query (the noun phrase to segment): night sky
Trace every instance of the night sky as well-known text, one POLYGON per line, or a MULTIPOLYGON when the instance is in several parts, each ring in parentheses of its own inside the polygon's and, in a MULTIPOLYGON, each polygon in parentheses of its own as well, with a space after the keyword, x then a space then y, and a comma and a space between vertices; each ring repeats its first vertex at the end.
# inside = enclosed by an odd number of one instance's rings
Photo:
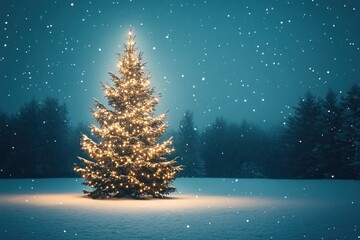
POLYGON ((21 105, 33 98, 41 100, 48 96, 55 97, 67 105, 72 124, 92 121, 89 107, 93 106, 93 97, 105 103, 100 82, 110 82, 108 71, 116 72, 117 58, 116 53, 122 53, 126 35, 131 28, 134 32, 139 50, 143 52, 147 67, 152 76, 152 85, 163 95, 157 109, 159 114, 169 110, 168 120, 171 128, 177 128, 179 120, 187 109, 193 111, 196 124, 201 128, 213 122, 217 115, 236 123, 246 119, 265 127, 284 122, 307 90, 322 98, 330 87, 341 96, 345 94, 352 84, 360 82, 360 1, 323 0, 293 1, 257 1, 251 0, 217 1, 213 0, 199 1, 147 1, 133 0, 111 1, 53 1, 47 0, 25 1, 0 0, 1 24, 0 33, 0 110, 14 115, 21 105))

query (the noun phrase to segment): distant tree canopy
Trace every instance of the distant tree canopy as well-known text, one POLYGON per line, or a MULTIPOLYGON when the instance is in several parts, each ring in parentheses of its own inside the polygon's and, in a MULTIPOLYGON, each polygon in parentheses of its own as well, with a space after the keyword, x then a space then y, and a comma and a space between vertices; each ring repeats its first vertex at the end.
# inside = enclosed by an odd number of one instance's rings
POLYGON ((307 177, 317 177, 318 171, 318 166, 317 159, 318 153, 317 149, 321 139, 320 119, 321 113, 321 104, 319 100, 308 91, 302 99, 301 98, 298 105, 295 109, 295 114, 288 119, 284 135, 284 141, 286 149, 286 161, 288 165, 289 173, 292 176, 307 177))
POLYGON ((304 178, 346 178, 355 179, 360 177, 359 171, 360 169, 359 148, 360 138, 360 85, 353 85, 346 96, 342 97, 340 103, 338 103, 336 94, 331 90, 328 91, 324 100, 320 99, 316 100, 315 96, 308 91, 296 107, 294 116, 289 118, 287 123, 287 127, 284 132, 283 141, 285 145, 285 158, 286 166, 289 171, 289 177, 304 178))
POLYGON ((243 121, 240 125, 234 124, 229 124, 222 118, 217 118, 213 124, 204 131, 201 137, 201 147, 200 149, 202 158, 204 159, 206 172, 208 177, 267 177, 264 175, 267 161, 271 161, 267 157, 271 158, 271 155, 263 156, 264 152, 269 152, 268 148, 270 147, 271 142, 266 132, 247 122, 243 121))
POLYGON ((24 104, 16 115, 10 117, 4 114, 0 114, 0 140, 1 144, 0 153, 0 177, 19 177, 23 178, 34 177, 60 177, 73 176, 72 172, 73 164, 75 158, 74 154, 79 153, 79 136, 75 137, 77 135, 69 128, 68 114, 66 105, 60 104, 56 98, 46 98, 42 103, 33 99, 29 102, 24 104), (74 145, 78 147, 74 149, 74 145))
POLYGON ((197 130, 194 125, 193 117, 193 113, 187 110, 180 122, 179 126, 178 131, 175 137, 174 146, 178 155, 179 155, 178 164, 183 165, 183 170, 179 174, 179 176, 188 177, 200 177, 205 175, 204 164, 200 157, 199 148, 199 135, 197 130))
POLYGON ((345 97, 342 97, 340 105, 341 113, 341 124, 339 132, 336 137, 338 144, 338 150, 340 153, 340 158, 341 166, 339 170, 340 177, 345 177, 351 176, 351 178, 359 177, 360 163, 360 85, 353 85, 345 97))
MULTIPOLYGON (((309 91, 299 100, 298 105, 294 107, 294 114, 287 119, 284 126, 280 126, 275 130, 264 130, 251 123, 244 121, 239 124, 229 124, 224 118, 217 118, 213 124, 203 130, 200 136, 200 142, 198 146, 201 158, 204 163, 206 176, 211 177, 259 177, 282 178, 325 178, 360 179, 360 85, 354 84, 339 103, 337 95, 330 88, 324 99, 317 98, 309 91)), ((192 135, 180 128, 177 135, 184 143, 191 142, 192 135)), ((187 159, 187 154, 180 145, 175 153, 181 158, 187 159)), ((186 121, 186 118, 191 118, 192 123, 192 116, 186 113, 182 121, 186 121)))
MULTIPOLYGON (((294 112, 284 124, 270 130, 266 130, 244 120, 240 123, 228 123, 224 118, 218 118, 210 125, 201 131, 195 127, 193 113, 188 111, 184 114, 176 131, 168 132, 167 137, 174 134, 174 146, 176 150, 172 157, 178 156, 180 165, 184 166, 181 177, 226 177, 315 178, 360 179, 360 85, 355 84, 340 98, 335 92, 330 89, 324 98, 318 98, 309 91, 302 97, 294 108, 294 112)), ((90 135, 87 126, 80 124, 74 129, 70 128, 66 106, 61 104, 54 98, 49 98, 40 103, 34 99, 22 106, 17 115, 10 116, 0 111, 0 177, 73 177, 73 164, 76 160, 76 156, 85 155, 80 148, 80 134, 85 133, 90 135)))

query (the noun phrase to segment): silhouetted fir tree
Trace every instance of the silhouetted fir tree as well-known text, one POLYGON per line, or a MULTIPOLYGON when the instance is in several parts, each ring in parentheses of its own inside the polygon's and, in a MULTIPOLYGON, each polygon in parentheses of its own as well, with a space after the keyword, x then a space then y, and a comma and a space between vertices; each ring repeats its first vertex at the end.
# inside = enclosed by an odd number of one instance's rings
POLYGON ((347 93, 347 95, 341 99, 342 116, 344 121, 342 125, 341 129, 338 135, 338 140, 340 145, 341 159, 341 168, 338 173, 340 178, 359 178, 360 176, 359 172, 360 168, 360 84, 354 84, 347 93))
POLYGON ((337 94, 330 89, 327 93, 325 99, 321 103, 321 113, 319 125, 321 139, 317 146, 318 148, 318 154, 319 172, 322 177, 329 178, 338 177, 339 175, 338 171, 341 167, 340 156, 339 144, 337 140, 338 135, 342 124, 342 112, 340 107, 337 101, 337 94))
POLYGON ((179 157, 178 164, 183 165, 183 170, 179 174, 179 176, 188 177, 197 177, 204 176, 205 171, 204 170, 204 164, 200 156, 198 144, 199 144, 199 135, 194 125, 193 117, 193 113, 189 111, 186 111, 183 117, 180 122, 177 134, 174 142, 176 153, 179 157))
POLYGON ((239 166, 234 167, 240 169, 240 174, 234 175, 248 178, 257 177, 265 177, 264 172, 262 168, 263 163, 267 157, 267 153, 268 149, 266 147, 267 143, 267 139, 265 133, 253 124, 248 123, 247 121, 243 120, 239 127, 239 131, 233 131, 234 127, 228 131, 231 132, 235 132, 238 137, 240 137, 240 142, 235 141, 235 139, 230 141, 236 143, 232 151, 238 152, 234 156, 230 161, 234 161, 234 159, 241 159, 239 166))
POLYGON ((40 164, 40 148, 42 147, 40 141, 40 134, 41 129, 40 122, 40 104, 33 98, 30 102, 26 103, 21 107, 19 112, 15 119, 14 126, 15 124, 14 134, 13 141, 14 139, 13 148, 13 158, 11 162, 9 162, 10 166, 10 171, 13 177, 32 177, 37 175, 36 169, 40 164))
POLYGON ((320 104, 318 100, 316 100, 315 96, 308 91, 300 101, 297 107, 295 107, 295 112, 294 116, 289 117, 286 125, 287 127, 284 133, 284 140, 286 144, 287 159, 286 161, 290 176, 300 178, 315 178, 319 177, 318 166, 318 146, 321 140, 320 123, 319 124, 321 109, 320 104))
POLYGON ((78 158, 83 162, 85 167, 75 167, 75 171, 79 172, 84 179, 84 184, 89 186, 93 189, 83 191, 92 198, 113 197, 136 197, 147 196, 160 197, 175 190, 172 184, 176 174, 181 168, 175 165, 175 160, 169 162, 165 157, 173 151, 171 138, 159 144, 159 139, 165 132, 168 126, 165 122, 166 113, 154 118, 155 107, 158 103, 159 95, 153 97, 154 89, 150 87, 150 76, 145 75, 142 53, 138 54, 133 36, 130 31, 123 55, 119 55, 118 66, 120 76, 110 73, 114 86, 102 85, 110 108, 96 101, 96 110, 93 114, 99 126, 91 125, 91 131, 100 140, 96 143, 84 134, 82 140, 82 147, 87 152, 91 159, 78 158))
POLYGON ((69 124, 67 108, 65 104, 61 105, 57 99, 48 97, 43 102, 41 106, 39 115, 41 127, 41 146, 39 146, 41 150, 41 154, 39 157, 40 163, 37 165, 36 170, 37 175, 45 177, 62 177, 67 175, 73 168, 73 160, 69 158, 69 124))
POLYGON ((225 142, 227 123, 223 118, 217 118, 212 126, 207 128, 202 135, 200 140, 201 146, 201 151, 200 153, 202 158, 205 162, 205 167, 206 173, 208 177, 226 177, 225 167, 224 169, 225 161, 225 142))
POLYGON ((266 175, 262 166, 266 161, 271 161, 269 151, 270 141, 265 132, 254 125, 244 121, 240 125, 236 124, 227 124, 226 121, 221 118, 217 118, 213 124, 205 130, 201 136, 201 155, 205 162, 207 176, 214 177, 265 177, 266 175))
POLYGON ((237 124, 232 123, 225 126, 224 133, 222 146, 222 152, 225 154, 222 154, 223 160, 222 170, 223 170, 225 176, 234 177, 241 177, 241 168, 244 161, 248 161, 246 160, 243 154, 246 147, 244 144, 243 128, 237 124))
MULTIPOLYGON (((68 176, 72 169, 71 163, 70 165, 68 135, 69 127, 67 123, 67 111, 65 105, 59 105, 57 100, 53 98, 47 98, 43 104, 33 99, 22 106, 17 114, 9 120, 9 130, 10 136, 6 139, 7 143, 1 144, 10 150, 6 158, 7 172, 4 177, 26 178, 33 177, 61 177, 68 176)), ((1 141, 5 140, 1 137, 1 141)))
POLYGON ((286 152, 285 145, 283 137, 284 133, 284 128, 282 124, 277 127, 272 127, 271 129, 267 129, 266 133, 266 142, 263 146, 264 150, 261 155, 266 158, 262 162, 261 166, 264 170, 264 176, 271 178, 285 178, 289 177, 288 173, 289 169, 286 166, 285 156, 286 152))
POLYGON ((11 146, 12 141, 11 140, 12 136, 11 131, 11 120, 9 116, 4 113, 0 110, 0 177, 8 177, 9 175, 9 162, 10 158, 11 146))

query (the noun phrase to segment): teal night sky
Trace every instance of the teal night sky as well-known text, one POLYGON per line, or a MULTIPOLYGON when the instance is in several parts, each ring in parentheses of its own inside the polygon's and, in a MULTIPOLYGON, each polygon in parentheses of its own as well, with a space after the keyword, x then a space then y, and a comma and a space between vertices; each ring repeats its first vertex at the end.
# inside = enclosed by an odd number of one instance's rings
POLYGON ((40 101, 49 95, 58 98, 67 105, 72 123, 93 121, 88 107, 93 106, 93 97, 104 101, 100 81, 110 82, 108 71, 116 71, 116 53, 121 53, 127 32, 131 28, 136 36, 139 50, 143 52, 147 67, 152 76, 152 84, 163 96, 158 107, 158 113, 170 110, 168 119, 170 126, 176 128, 185 110, 193 110, 196 124, 201 128, 210 123, 218 116, 234 122, 240 122, 243 118, 265 127, 283 122, 308 89, 321 98, 330 87, 341 96, 354 83, 360 83, 360 1, 321 0, 263 1, 248 0, 224 1, 142 1, 138 0, 110 1, 50 1, 46 0, 28 1, 0 0, 0 111, 15 114, 20 106, 34 97, 40 101))

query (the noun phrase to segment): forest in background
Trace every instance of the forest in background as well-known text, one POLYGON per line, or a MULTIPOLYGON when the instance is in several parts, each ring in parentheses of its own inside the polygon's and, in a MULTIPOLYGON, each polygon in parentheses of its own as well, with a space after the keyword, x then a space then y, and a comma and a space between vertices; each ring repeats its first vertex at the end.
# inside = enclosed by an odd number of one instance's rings
POLYGON ((336 179, 360 179, 360 85, 354 84, 344 96, 339 99, 335 91, 329 90, 324 99, 318 98, 308 91, 299 100, 298 105, 294 107, 294 112, 284 123, 273 129, 266 130, 244 120, 241 124, 229 123, 224 118, 217 118, 213 124, 199 132, 194 125, 192 112, 186 112, 181 121, 178 131, 173 133, 175 141, 174 145, 177 150, 173 156, 180 156, 178 163, 184 165, 184 169, 180 174, 187 177, 198 176, 216 177, 273 178, 317 179, 321 178, 336 179))
POLYGON ((80 139, 81 133, 89 134, 88 127, 84 124, 80 124, 74 128, 70 127, 67 108, 65 104, 60 104, 56 98, 47 97, 44 101, 37 101, 34 99, 22 106, 17 114, 10 116, 0 112, 0 178, 41 178, 64 177, 77 177, 73 170, 74 164, 77 160, 77 156, 82 156, 84 155, 80 147, 80 139))
MULTIPOLYGON (((330 89, 324 98, 318 98, 309 91, 299 100, 298 105, 294 107, 294 112, 285 122, 274 129, 263 129, 254 124, 244 120, 240 123, 230 123, 220 117, 204 129, 197 129, 194 123, 194 117, 192 112, 188 111, 184 114, 177 129, 168 131, 165 137, 174 135, 174 146, 176 150, 168 159, 178 157, 177 162, 185 168, 178 177, 202 177, 275 178, 313 178, 360 179, 360 85, 354 84, 344 96, 340 98, 330 89)), ((40 102, 34 99, 22 106, 17 114, 10 116, 0 111, 0 178, 7 178, 79 177, 73 172, 73 165, 77 160, 77 156, 82 156, 86 158, 80 147, 80 140, 81 134, 91 135, 86 124, 80 123, 76 128, 69 125, 68 112, 65 104, 60 104, 56 98, 47 98, 40 102)))

